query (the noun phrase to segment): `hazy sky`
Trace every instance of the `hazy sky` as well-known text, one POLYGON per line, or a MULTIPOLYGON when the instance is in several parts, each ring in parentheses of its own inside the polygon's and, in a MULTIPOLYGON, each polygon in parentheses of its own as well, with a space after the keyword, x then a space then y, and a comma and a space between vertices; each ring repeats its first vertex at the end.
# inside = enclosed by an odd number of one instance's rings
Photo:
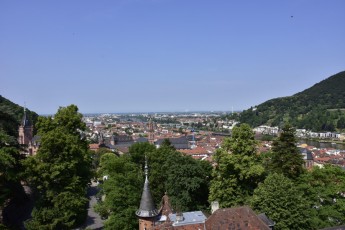
POLYGON ((345 0, 290 0, 286 1, 268 0, 235 1, 229 0, 86 0, 33 1, 0 0, 0 94, 18 104, 27 104, 28 108, 42 114, 55 113, 58 107, 76 103, 81 112, 139 112, 162 111, 228 110, 243 110, 275 97, 288 96, 303 90, 328 77, 345 69, 345 0))

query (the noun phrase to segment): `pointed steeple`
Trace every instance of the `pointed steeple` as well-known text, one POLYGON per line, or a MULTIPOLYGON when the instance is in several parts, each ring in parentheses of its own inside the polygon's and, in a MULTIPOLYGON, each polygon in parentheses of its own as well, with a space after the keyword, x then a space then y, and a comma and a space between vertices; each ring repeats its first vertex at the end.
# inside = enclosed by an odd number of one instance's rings
POLYGON ((21 124, 23 127, 30 126, 31 126, 31 124, 26 113, 26 104, 24 104, 24 109, 23 107, 24 111, 24 114, 22 118, 21 124))
POLYGON ((31 141, 33 137, 33 126, 28 117, 26 111, 26 105, 25 103, 23 110, 24 108, 24 112, 18 131, 18 143, 22 145, 28 145, 31 141))
POLYGON ((149 218, 157 216, 159 213, 155 206, 150 190, 149 186, 148 175, 148 171, 147 160, 145 156, 145 181, 141 199, 140 206, 138 210, 136 211, 136 215, 139 217, 149 218))

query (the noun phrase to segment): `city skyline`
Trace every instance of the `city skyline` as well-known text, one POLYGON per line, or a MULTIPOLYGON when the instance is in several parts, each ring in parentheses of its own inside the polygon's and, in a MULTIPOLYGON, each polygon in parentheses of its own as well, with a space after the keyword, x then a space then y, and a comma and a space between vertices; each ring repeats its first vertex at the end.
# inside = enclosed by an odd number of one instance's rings
POLYGON ((293 95, 345 69, 345 44, 343 40, 345 29, 344 1, 290 1, 286 2, 266 1, 261 2, 247 1, 235 2, 222 0, 218 1, 128 0, 95 2, 91 1, 61 1, 57 2, 35 1, 20 2, 4 0, 0 4, 0 95, 20 105, 26 104, 29 109, 41 114, 54 114, 60 106, 76 104, 82 113, 178 112, 195 111, 241 111, 273 98, 293 95))

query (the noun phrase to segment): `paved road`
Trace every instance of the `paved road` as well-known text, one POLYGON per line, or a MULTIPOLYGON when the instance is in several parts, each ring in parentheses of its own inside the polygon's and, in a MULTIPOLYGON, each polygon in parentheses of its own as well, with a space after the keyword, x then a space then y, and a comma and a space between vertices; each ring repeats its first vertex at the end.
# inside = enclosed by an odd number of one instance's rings
POLYGON ((90 199, 89 204, 88 211, 88 215, 84 228, 91 229, 99 230, 103 229, 103 221, 99 215, 94 211, 93 207, 97 202, 95 195, 96 195, 98 191, 97 184, 94 182, 93 181, 91 185, 88 189, 88 190, 87 194, 90 199))

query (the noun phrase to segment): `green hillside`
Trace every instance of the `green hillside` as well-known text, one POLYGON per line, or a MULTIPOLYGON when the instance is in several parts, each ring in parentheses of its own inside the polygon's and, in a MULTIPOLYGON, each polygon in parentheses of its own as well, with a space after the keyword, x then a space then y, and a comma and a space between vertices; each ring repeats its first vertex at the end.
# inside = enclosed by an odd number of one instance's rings
POLYGON ((273 126, 281 126, 283 123, 288 122, 297 128, 304 128, 315 131, 342 131, 345 127, 345 70, 328 78, 303 91, 292 96, 273 99, 267 101, 253 108, 241 112, 240 121, 249 124, 254 127, 265 124, 273 126))
MULTIPOLYGON (((0 95, 0 129, 4 130, 8 135, 16 137, 18 136, 18 127, 20 123, 24 113, 24 109, 23 107, 16 104, 5 98, 0 95)), ((26 109, 27 114, 30 120, 35 124, 36 120, 37 120, 38 116, 36 113, 26 109)))

